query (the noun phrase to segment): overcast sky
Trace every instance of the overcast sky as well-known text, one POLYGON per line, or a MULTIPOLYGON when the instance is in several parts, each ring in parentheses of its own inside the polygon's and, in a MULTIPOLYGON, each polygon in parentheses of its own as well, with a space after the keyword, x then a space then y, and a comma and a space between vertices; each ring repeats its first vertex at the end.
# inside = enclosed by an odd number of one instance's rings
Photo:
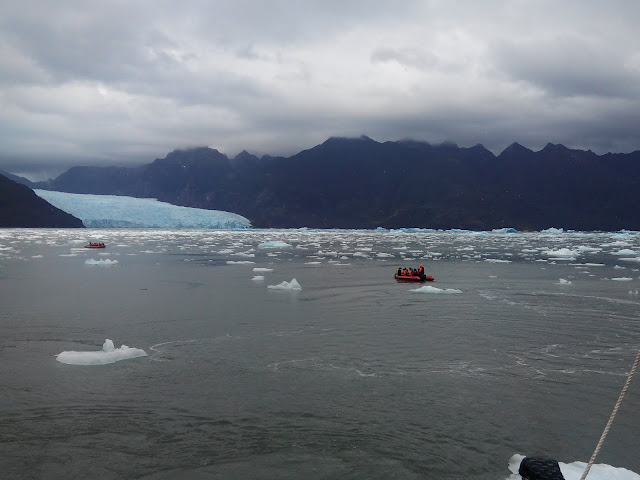
POLYGON ((452 141, 468 147, 481 143, 497 154, 514 140, 537 151, 550 141, 602 153, 640 150, 640 1, 549 1, 489 0, 457 1, 321 0, 262 1, 248 0, 100 0, 0 0, 0 168, 23 171, 48 165, 147 163, 177 148, 208 145, 232 157, 244 149, 254 154, 290 155, 322 142, 331 136, 369 136, 378 141, 410 138, 432 142, 452 141))

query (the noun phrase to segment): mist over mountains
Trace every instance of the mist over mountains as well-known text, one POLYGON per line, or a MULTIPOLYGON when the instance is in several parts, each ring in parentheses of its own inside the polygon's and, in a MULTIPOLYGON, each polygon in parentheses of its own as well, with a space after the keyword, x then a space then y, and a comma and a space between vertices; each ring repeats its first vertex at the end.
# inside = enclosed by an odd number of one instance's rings
POLYGON ((256 157, 244 151, 232 159, 214 149, 200 148, 173 151, 164 158, 139 167, 74 167, 49 182, 31 183, 31 187, 78 193, 123 195, 156 199, 177 205, 220 210, 239 214, 249 219, 254 227, 368 228, 385 227, 461 228, 476 230, 511 227, 521 230, 539 230, 552 227, 581 230, 640 230, 637 199, 640 188, 640 152, 602 155, 551 144, 536 153, 514 142, 497 156, 481 145, 463 149, 454 144, 433 145, 415 141, 377 142, 367 137, 355 138, 331 138, 321 144, 290 157, 256 157))

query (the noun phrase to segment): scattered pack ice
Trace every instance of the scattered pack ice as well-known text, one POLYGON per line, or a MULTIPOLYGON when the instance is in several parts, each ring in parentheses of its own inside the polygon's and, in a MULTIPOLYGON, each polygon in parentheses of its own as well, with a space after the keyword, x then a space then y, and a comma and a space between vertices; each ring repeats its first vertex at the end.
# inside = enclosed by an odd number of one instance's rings
POLYGON ((178 206, 148 198, 136 198, 123 196, 103 195, 76 194, 37 189, 33 191, 39 196, 56 207, 82 220, 85 226, 89 228, 159 228, 182 229, 188 228, 207 229, 242 229, 251 227, 249 220, 237 214, 221 211, 178 206))
POLYGON ((284 281, 277 285, 268 285, 268 288, 272 289, 285 290, 290 290, 295 291, 300 290, 303 288, 301 286, 295 278, 293 278, 290 282, 284 281))
MULTIPOLYGON (((624 468, 619 468, 604 464, 593 464, 587 477, 590 480, 640 480, 640 475, 624 468)), ((559 462, 560 469, 565 480, 580 480, 581 477, 587 465, 586 463, 577 461, 568 464, 559 462)), ((512 456, 509 462, 509 470, 513 473, 506 480, 521 480, 521 476, 517 474, 521 462, 524 456, 517 454, 512 456)))
POLYGON ((147 354, 144 350, 137 348, 133 348, 123 345, 116 350, 112 340, 106 338, 101 351, 64 351, 57 355, 57 361, 67 364, 82 365, 101 365, 114 363, 118 361, 140 357, 147 356, 147 354))

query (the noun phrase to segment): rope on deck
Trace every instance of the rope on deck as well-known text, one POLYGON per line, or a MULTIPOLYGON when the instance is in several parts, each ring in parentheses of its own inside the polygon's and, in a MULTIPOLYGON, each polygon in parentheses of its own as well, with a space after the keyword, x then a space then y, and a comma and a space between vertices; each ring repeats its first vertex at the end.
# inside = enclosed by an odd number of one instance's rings
POLYGON ((612 424, 621 403, 628 389, 631 380, 640 361, 640 350, 639 350, 628 376, 626 382, 614 407, 607 424, 604 430, 587 466, 580 480, 585 480, 596 458, 612 424))

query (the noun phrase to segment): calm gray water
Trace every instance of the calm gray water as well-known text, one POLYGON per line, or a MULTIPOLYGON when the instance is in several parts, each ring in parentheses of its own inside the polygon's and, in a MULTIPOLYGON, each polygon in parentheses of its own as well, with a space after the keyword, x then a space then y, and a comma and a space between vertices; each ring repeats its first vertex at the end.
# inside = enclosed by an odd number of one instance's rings
MULTIPOLYGON (((0 230, 0 473, 2 479, 92 478, 97 479, 391 479, 506 479, 508 459, 515 453, 552 457, 565 462, 589 460, 640 346, 640 233, 477 234, 461 232, 283 231, 0 230), (149 356, 102 366, 64 365, 54 357, 63 350, 99 351, 105 339, 145 350, 149 356), (432 292, 414 292, 419 286, 393 280, 396 267, 421 264, 436 278, 432 292), (279 291, 267 287, 296 277, 302 291, 279 291), (81 248, 90 239, 108 243, 104 251, 81 248), (264 248, 263 242, 285 241, 289 247, 264 248), (88 259, 118 261, 111 265, 86 265, 88 259), (254 272, 252 268, 271 268, 272 272, 254 272), (461 293, 440 293, 451 288, 461 293)), ((597 461, 639 472, 640 376, 631 386, 597 461)))

